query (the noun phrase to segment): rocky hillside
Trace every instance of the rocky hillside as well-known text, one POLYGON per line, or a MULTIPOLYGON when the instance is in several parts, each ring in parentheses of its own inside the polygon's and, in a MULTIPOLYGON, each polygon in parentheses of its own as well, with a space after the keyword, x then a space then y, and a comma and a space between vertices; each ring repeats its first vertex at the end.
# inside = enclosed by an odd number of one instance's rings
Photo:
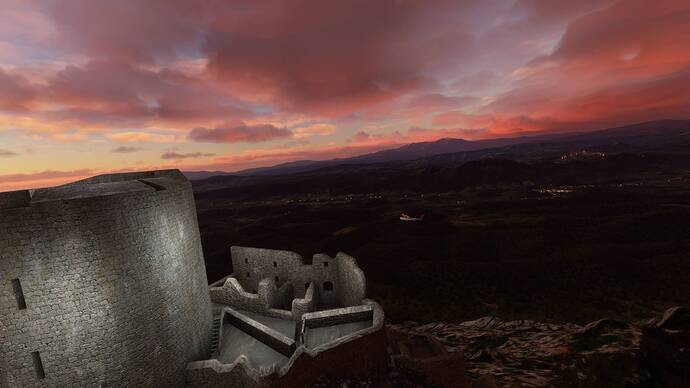
POLYGON ((458 324, 442 323, 433 323, 421 325, 410 322, 390 326, 390 329, 414 335, 431 335, 442 343, 449 353, 464 353, 466 373, 471 379, 489 381, 482 386, 518 387, 690 387, 690 311, 686 308, 676 307, 666 311, 661 317, 645 322, 630 322, 602 319, 583 326, 572 324, 548 324, 525 320, 515 321, 504 321, 490 316, 458 324))

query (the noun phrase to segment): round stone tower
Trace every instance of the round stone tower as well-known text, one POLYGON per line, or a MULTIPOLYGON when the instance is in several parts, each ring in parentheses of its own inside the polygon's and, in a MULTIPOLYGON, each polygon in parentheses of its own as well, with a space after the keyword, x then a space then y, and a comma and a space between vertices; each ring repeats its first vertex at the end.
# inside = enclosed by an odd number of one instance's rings
POLYGON ((0 387, 184 387, 184 367, 188 362, 207 358, 212 316, 194 201, 190 184, 178 170, 105 175, 54 188, 0 193, 0 387))

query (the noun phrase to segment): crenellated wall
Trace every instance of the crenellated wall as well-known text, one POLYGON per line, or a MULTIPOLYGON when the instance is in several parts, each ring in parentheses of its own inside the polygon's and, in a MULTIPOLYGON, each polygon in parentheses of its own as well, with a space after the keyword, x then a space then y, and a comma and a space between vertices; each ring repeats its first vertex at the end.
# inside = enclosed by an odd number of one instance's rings
POLYGON ((179 171, 153 172, 101 176, 61 187, 0 194, 0 368, 0 387, 184 387, 184 367, 189 362, 207 357, 212 318, 195 206, 190 184, 179 171))

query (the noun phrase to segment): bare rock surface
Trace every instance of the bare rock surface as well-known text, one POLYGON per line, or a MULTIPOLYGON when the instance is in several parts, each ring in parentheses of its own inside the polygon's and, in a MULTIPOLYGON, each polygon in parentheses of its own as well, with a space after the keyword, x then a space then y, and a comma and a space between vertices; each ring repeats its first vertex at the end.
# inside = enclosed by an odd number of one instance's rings
POLYGON ((469 387, 473 388, 514 387, 640 387, 690 387, 690 311, 682 306, 669 309, 662 315, 645 322, 628 322, 610 319, 597 320, 586 325, 545 323, 527 320, 504 321, 495 317, 484 317, 476 320, 459 323, 440 322, 424 324, 409 322, 387 325, 390 346, 395 347, 399 344, 401 333, 408 338, 432 337, 440 343, 449 355, 458 354, 463 364, 444 369, 456 369, 465 378, 449 384, 437 378, 448 372, 406 367, 404 363, 391 362, 389 375, 384 384, 361 381, 328 381, 313 387, 368 387, 372 386, 395 387, 469 387))
POLYGON ((410 334, 431 335, 438 339, 450 353, 464 352, 468 377, 478 380, 492 375, 498 387, 602 387, 667 386, 671 384, 690 383, 685 358, 688 347, 687 339, 690 332, 690 321, 687 309, 675 308, 667 311, 663 317, 647 322, 630 323, 622 321, 603 319, 584 325, 543 323, 527 320, 505 321, 491 316, 461 323, 437 323, 421 324, 409 322, 390 326, 410 334), (659 363, 665 356, 666 362, 659 363))

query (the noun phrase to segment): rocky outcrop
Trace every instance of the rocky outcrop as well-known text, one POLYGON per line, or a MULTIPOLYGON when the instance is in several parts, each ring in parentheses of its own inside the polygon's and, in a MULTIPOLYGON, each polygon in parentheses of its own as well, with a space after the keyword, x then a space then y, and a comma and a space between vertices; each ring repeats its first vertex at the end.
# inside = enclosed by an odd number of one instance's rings
POLYGON ((643 363, 657 378, 665 386, 690 386, 690 311, 686 308, 676 307, 666 311, 660 319, 651 321, 643 327, 640 347, 643 363))
POLYGON ((668 310, 659 318, 643 323, 635 323, 606 319, 596 321, 584 326, 572 324, 549 324, 526 320, 504 321, 494 317, 486 317, 458 324, 442 323, 418 324, 411 322, 389 326, 394 330, 413 335, 429 335, 441 342, 449 353, 463 353, 467 375, 477 383, 484 381, 484 387, 494 383, 499 387, 620 387, 643 386, 690 386, 690 314, 686 308, 677 307, 668 310))

